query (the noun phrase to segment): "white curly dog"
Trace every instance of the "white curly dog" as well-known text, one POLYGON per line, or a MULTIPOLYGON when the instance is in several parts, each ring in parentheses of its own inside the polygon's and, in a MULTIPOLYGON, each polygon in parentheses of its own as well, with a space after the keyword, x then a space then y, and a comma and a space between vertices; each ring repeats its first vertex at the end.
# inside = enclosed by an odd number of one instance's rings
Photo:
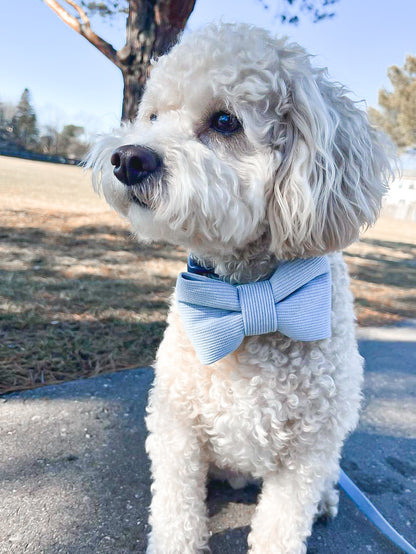
MULTIPOLYGON (((369 124, 365 113, 352 102, 341 85, 329 81, 324 70, 312 67, 308 55, 300 46, 272 38, 266 31, 246 25, 214 24, 186 37, 154 63, 135 121, 97 143, 90 157, 96 187, 101 187, 108 202, 123 216, 129 219, 138 238, 145 241, 162 240, 188 248, 200 268, 213 268, 205 279, 223 281, 235 287, 268 279, 286 260, 301 260, 323 256, 329 259, 332 284, 331 338, 319 340, 295 340, 278 331, 245 337, 237 349, 211 364, 200 363, 179 314, 177 296, 173 295, 167 329, 157 355, 155 380, 150 396, 147 420, 149 435, 146 445, 151 461, 153 481, 148 554, 192 554, 208 550, 209 527, 205 502, 207 477, 211 470, 238 486, 247 478, 261 479, 262 489, 248 539, 251 554, 304 554, 315 516, 324 513, 337 514, 338 493, 334 487, 338 478, 341 447, 347 434, 356 427, 360 405, 363 363, 357 349, 352 299, 347 272, 340 251, 357 238, 361 227, 375 222, 391 171, 380 137, 369 124)), ((303 318, 302 305, 294 315, 303 318)))

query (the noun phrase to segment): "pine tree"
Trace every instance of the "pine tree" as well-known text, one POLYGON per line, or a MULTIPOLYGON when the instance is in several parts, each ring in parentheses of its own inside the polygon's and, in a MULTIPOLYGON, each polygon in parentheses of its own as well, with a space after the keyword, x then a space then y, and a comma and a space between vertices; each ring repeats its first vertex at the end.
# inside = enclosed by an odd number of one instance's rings
POLYGON ((12 120, 13 134, 20 145, 26 149, 32 149, 36 146, 38 138, 37 119, 34 109, 31 104, 31 97, 30 92, 26 87, 22 94, 16 109, 16 112, 12 120))
POLYGON ((395 66, 390 67, 388 71, 388 76, 393 88, 390 93, 384 89, 379 91, 379 103, 381 110, 370 108, 369 113, 370 119, 388 133, 398 147, 402 149, 416 146, 416 56, 408 55, 403 68, 395 66))

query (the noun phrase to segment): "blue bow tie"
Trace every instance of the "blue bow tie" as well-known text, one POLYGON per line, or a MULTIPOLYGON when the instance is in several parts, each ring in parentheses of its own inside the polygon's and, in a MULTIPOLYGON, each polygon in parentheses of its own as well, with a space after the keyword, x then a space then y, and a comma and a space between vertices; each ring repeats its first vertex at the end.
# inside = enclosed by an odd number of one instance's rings
POLYGON ((200 361, 204 364, 211 364, 237 349, 245 336, 265 334, 277 331, 293 339, 301 341, 314 341, 331 337, 331 279, 329 263, 326 256, 307 259, 299 259, 281 263, 269 279, 248 284, 232 285, 221 280, 190 272, 181 273, 178 278, 176 290, 179 312, 185 329, 200 361))

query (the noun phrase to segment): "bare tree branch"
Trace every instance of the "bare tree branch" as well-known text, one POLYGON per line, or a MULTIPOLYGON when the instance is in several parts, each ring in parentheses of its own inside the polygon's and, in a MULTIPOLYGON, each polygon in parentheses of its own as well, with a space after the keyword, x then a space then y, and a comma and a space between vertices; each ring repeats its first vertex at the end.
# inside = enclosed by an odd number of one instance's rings
POLYGON ((54 0, 43 0, 63 21, 72 28, 78 32, 80 32, 80 22, 74 17, 69 14, 59 3, 54 0))
POLYGON ((86 13, 82 8, 82 7, 78 5, 72 0, 65 0, 66 4, 67 3, 75 9, 78 13, 80 18, 83 22, 85 25, 90 26, 90 21, 86 13))
POLYGON ((122 67, 116 51, 112 45, 97 35, 91 28, 89 18, 83 9, 72 0, 63 0, 77 11, 80 19, 71 15, 64 7, 55 0, 43 0, 64 22, 86 39, 92 44, 111 61, 117 66, 122 67))

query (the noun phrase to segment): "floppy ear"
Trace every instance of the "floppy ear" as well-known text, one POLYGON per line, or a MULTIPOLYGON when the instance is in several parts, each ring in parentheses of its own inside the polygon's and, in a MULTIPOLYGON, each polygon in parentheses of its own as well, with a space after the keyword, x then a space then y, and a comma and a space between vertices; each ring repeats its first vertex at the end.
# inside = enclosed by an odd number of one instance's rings
POLYGON ((295 74, 287 72, 287 79, 282 97, 282 83, 277 93, 281 98, 276 109, 277 117, 273 135, 277 169, 268 207, 268 214, 271 231, 271 250, 281 256, 309 256, 344 248, 357 238, 361 227, 373 224, 379 212, 383 194, 387 191, 389 178, 392 174, 390 163, 384 150, 383 139, 369 124, 366 113, 347 97, 342 86, 328 81, 321 70, 313 70, 304 54, 295 74))

